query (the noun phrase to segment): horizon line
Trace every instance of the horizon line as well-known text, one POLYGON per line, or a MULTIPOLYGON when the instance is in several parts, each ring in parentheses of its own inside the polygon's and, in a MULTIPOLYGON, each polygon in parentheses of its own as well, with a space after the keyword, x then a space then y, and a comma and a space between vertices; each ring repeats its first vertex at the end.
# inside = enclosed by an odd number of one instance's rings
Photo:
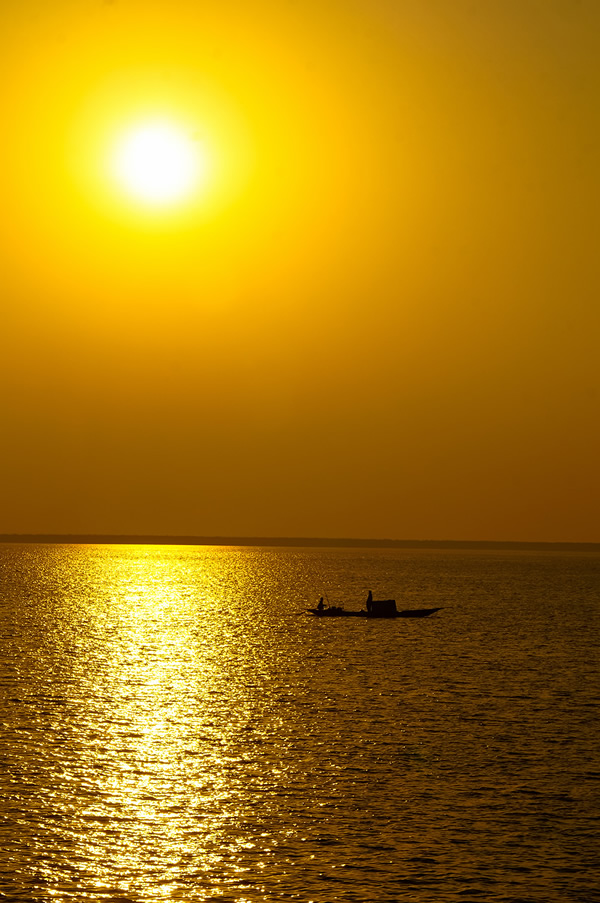
POLYGON ((0 543, 97 544, 174 545, 195 545, 319 547, 408 548, 518 549, 577 550, 600 551, 600 542, 586 541, 528 541, 494 540, 427 540, 307 537, 209 536, 162 534, 48 533, 0 533, 0 543))

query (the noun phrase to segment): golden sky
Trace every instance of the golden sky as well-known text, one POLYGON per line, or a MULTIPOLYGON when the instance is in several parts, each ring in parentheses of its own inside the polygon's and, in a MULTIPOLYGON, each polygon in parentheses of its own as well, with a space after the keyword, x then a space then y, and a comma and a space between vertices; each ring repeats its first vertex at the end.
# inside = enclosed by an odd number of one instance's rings
POLYGON ((0 532, 133 533, 567 541, 600 541, 600 281, 599 270, 600 4, 591 0, 224 0, 217 4, 186 0, 25 0, 0 7, 0 86, 3 121, 0 173, 3 215, 0 225, 2 424, 0 532), (119 135, 156 116, 176 124, 207 162, 201 185, 174 207, 152 207, 133 199, 115 179, 109 162, 119 135))

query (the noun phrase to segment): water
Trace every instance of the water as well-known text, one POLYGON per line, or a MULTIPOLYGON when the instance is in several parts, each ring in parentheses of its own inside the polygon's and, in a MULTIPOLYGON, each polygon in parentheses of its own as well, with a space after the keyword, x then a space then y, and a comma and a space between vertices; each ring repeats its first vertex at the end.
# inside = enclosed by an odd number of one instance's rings
POLYGON ((590 554, 188 547, 0 545, 0 898, 9 900, 144 901, 409 901, 413 903, 600 901, 600 756, 598 745, 600 682, 600 557, 590 554), (376 598, 396 597, 400 607, 445 607, 428 620, 317 620, 301 613, 321 595, 359 609, 371 588, 376 598))

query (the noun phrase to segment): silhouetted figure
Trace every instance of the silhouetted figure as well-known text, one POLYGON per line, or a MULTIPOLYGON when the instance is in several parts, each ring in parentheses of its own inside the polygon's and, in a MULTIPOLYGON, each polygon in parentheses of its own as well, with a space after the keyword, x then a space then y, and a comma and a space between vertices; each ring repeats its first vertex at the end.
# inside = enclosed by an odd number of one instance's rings
POLYGON ((317 607, 318 610, 321 611, 324 609, 324 601, 323 597, 321 597, 317 607))
POLYGON ((367 599, 367 613, 371 613, 372 611, 373 596, 372 591, 369 591, 367 599))

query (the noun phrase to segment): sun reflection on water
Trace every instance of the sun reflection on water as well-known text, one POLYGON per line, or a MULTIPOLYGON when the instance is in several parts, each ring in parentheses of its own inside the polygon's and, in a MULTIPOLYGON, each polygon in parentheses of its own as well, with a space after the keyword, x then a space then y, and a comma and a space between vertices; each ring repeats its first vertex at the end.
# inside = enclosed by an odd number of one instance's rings
POLYGON ((70 685, 78 689, 68 698, 68 711, 63 723, 69 738, 69 759, 55 788, 55 806, 64 812, 66 795, 70 798, 68 831, 73 848, 64 864, 64 885, 73 888, 72 870, 76 862, 96 862, 95 878, 76 882, 78 891, 97 894, 133 893, 142 875, 160 866, 161 880, 154 890, 158 897, 176 899, 189 879, 197 890, 205 882, 213 888, 213 875, 225 858, 230 876, 239 872, 234 862, 238 849, 250 847, 242 832, 237 843, 235 825, 248 817, 248 806, 241 803, 236 780, 240 734, 252 719, 252 697, 240 676, 250 664, 248 644, 216 591, 223 588, 213 554, 205 574, 188 560, 174 567, 173 553, 157 554, 155 550, 128 549, 107 555, 97 552, 87 581, 85 605, 76 614, 85 621, 85 630, 71 622, 72 638, 78 637, 78 654, 64 659, 70 685))

